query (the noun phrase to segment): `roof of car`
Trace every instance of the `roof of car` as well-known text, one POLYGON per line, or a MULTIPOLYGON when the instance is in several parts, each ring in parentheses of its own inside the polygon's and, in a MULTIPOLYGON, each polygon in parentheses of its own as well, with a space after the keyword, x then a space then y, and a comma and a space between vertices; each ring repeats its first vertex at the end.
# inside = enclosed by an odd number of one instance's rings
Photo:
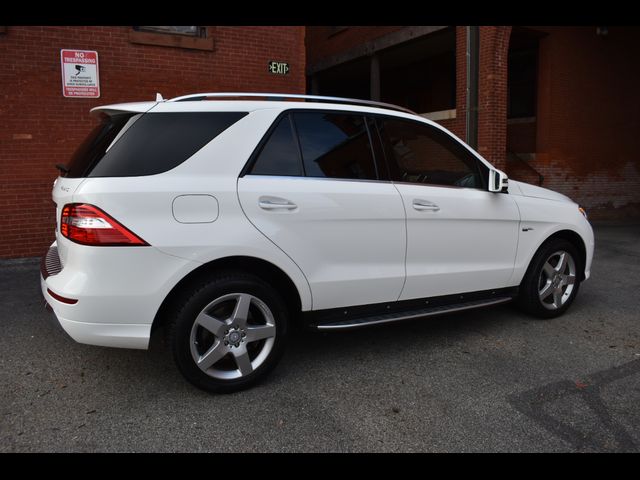
POLYGON ((158 93, 155 101, 114 104, 96 107, 90 111, 116 112, 120 111, 145 113, 153 108, 154 112, 203 111, 251 111, 263 109, 279 109, 283 110, 292 108, 309 109, 335 109, 361 112, 394 114, 403 113, 411 117, 418 116, 415 112, 403 107, 386 103, 360 99, 295 94, 273 93, 255 93, 224 92, 220 93, 201 93, 182 96, 166 100, 158 93))

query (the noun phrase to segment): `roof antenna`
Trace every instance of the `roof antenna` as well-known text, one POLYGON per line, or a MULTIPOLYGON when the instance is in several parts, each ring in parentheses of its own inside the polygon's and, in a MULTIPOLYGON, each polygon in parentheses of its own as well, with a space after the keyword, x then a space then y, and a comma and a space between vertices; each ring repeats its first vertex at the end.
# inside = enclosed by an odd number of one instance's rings
POLYGON ((156 100, 154 101, 159 102, 163 102, 165 101, 161 94, 162 93, 156 93, 156 100))

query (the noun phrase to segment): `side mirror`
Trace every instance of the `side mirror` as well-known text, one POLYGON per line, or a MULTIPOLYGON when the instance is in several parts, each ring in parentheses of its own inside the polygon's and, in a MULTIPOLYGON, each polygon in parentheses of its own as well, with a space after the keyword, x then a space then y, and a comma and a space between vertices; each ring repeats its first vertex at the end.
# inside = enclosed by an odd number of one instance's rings
POLYGON ((490 192, 501 193, 508 193, 508 179, 507 175, 503 172, 497 169, 489 169, 489 184, 488 189, 490 192))

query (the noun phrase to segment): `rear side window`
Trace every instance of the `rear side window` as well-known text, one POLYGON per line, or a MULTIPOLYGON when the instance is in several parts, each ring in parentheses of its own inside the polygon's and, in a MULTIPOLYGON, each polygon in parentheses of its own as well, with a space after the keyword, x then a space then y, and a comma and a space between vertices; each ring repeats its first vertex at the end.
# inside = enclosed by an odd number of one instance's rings
POLYGON ((123 114, 105 118, 75 153, 69 165, 68 177, 115 177, 152 175, 167 171, 181 164, 217 136, 247 114, 246 112, 180 112, 173 113, 123 114))
POLYGON ((249 174, 262 175, 295 176, 302 176, 302 171, 298 148, 292 127, 290 117, 287 115, 282 117, 261 149, 249 174))
POLYGON ((298 134, 306 177, 322 177, 348 179, 377 179, 377 173, 364 116, 353 114, 349 114, 314 112, 296 112, 293 116, 298 134))

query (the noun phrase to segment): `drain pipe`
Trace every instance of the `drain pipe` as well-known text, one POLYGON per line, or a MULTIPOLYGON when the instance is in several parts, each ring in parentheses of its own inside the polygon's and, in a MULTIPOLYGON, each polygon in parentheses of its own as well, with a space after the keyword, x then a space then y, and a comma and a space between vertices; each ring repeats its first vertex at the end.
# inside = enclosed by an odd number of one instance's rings
POLYGON ((478 145, 478 107, 479 61, 479 26, 467 26, 466 31, 466 140, 468 145, 477 151, 478 145))

